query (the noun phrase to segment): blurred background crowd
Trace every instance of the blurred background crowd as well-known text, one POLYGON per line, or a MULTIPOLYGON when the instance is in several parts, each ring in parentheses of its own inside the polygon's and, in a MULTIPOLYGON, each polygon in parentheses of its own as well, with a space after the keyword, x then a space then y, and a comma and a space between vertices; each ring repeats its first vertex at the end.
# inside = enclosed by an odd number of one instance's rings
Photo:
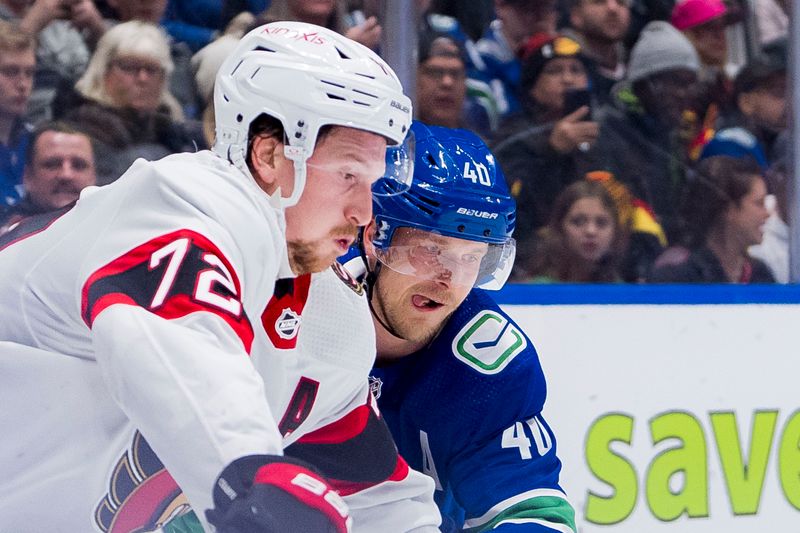
MULTIPOLYGON (((416 0, 417 29, 415 113, 425 123, 474 130, 489 143, 518 204, 514 282, 706 282, 757 283, 789 281, 787 94, 787 35, 791 13, 783 0, 416 0)), ((276 20, 301 20, 332 28, 380 52, 383 24, 378 0, 0 0, 0 233, 25 217, 70 206, 84 187, 114 182, 136 158, 156 159, 171 153, 209 148, 213 141, 213 81, 217 69, 238 38, 254 26, 276 20)))

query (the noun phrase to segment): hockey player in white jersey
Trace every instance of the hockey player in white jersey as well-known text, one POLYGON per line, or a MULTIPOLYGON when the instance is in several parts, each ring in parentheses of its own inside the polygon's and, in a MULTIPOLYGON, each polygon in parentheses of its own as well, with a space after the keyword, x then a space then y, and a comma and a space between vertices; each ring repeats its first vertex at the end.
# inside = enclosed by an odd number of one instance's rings
MULTIPOLYGON (((347 507, 314 466, 283 454, 292 421, 305 404, 292 405, 292 366, 258 348, 266 335, 263 316, 277 279, 322 270, 352 243, 356 228, 371 219, 371 185, 385 173, 385 145, 402 143, 410 122, 410 104, 391 69, 373 53, 333 32, 312 25, 279 22, 260 27, 247 35, 219 71, 215 92, 217 141, 212 152, 173 155, 154 163, 139 161, 113 185, 85 191, 73 209, 24 221, 0 242, 0 368, 3 408, 0 418, 0 531, 146 531, 167 525, 192 507, 207 530, 206 517, 222 531, 347 531, 350 521, 347 507), (107 468, 105 483, 98 487, 97 468, 107 468), (82 505, 96 497, 97 505, 82 505)), ((403 159, 390 159, 399 173, 402 182, 403 159)))

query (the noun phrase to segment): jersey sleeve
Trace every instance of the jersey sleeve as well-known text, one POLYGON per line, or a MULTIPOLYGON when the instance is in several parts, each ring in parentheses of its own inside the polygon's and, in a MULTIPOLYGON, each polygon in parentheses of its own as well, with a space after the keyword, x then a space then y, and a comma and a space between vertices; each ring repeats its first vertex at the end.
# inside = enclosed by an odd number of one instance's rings
POLYGON ((567 533, 575 531, 574 512, 558 482, 561 464, 556 455, 555 435, 539 413, 527 419, 520 419, 484 439, 476 442, 451 459, 448 474, 455 498, 465 510, 464 529, 471 532, 496 531, 567 533))
POLYGON ((464 512, 464 529, 473 532, 493 531, 500 527, 522 532, 575 532, 574 511, 559 484, 561 464, 557 455, 556 436, 542 415, 546 394, 546 383, 536 350, 529 339, 503 311, 479 295, 470 299, 464 307, 464 312, 447 335, 447 346, 438 345, 453 352, 445 371, 450 381, 446 386, 456 383, 460 389, 443 389, 440 396, 451 398, 448 418, 454 423, 428 428, 429 434, 421 437, 424 463, 438 467, 457 504, 464 512), (424 460, 426 452, 431 461, 424 460))
POLYGON ((137 222, 133 213, 123 213, 98 230, 105 234, 81 275, 81 317, 91 332, 93 349, 111 395, 150 444, 204 521, 204 511, 213 506, 211 496, 216 477, 230 462, 245 455, 282 454, 282 440, 267 401, 263 381, 249 357, 254 331, 247 311, 259 300, 268 301, 262 286, 274 285, 283 241, 276 223, 270 226, 256 209, 241 208, 239 213, 225 208, 237 200, 243 205, 247 201, 224 184, 193 199, 187 191, 176 191, 167 184, 156 193, 134 189, 128 200, 149 201, 153 207, 152 219, 137 222), (251 244, 245 224, 249 222, 260 229, 262 245, 251 244))

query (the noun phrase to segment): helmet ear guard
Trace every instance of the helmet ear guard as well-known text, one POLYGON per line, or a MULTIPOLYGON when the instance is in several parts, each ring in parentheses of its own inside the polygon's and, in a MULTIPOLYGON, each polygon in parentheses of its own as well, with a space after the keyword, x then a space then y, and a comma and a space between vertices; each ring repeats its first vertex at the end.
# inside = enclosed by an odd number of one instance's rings
MULTIPOLYGON (((379 260, 389 268, 404 274, 426 277, 419 265, 412 267, 413 260, 398 261, 398 243, 393 241, 398 228, 411 228, 446 238, 486 243, 488 249, 482 257, 479 270, 471 274, 470 285, 491 290, 500 289, 509 276, 515 255, 515 240, 511 237, 515 223, 515 203, 508 191, 505 179, 488 148, 478 136, 468 131, 429 126, 414 121, 411 129, 416 139, 416 150, 413 182, 407 191, 391 196, 374 196, 375 229, 371 240, 379 260)), ((445 261, 447 244, 441 244, 441 259, 445 261)), ((404 243, 405 252, 412 253, 404 243)))
POLYGON ((243 38, 218 71, 214 93, 216 128, 215 152, 227 159, 246 174, 250 174, 246 164, 249 126, 259 115, 266 114, 280 120, 285 132, 284 155, 294 163, 295 184, 291 197, 281 199, 283 206, 294 205, 299 199, 304 187, 307 169, 306 162, 313 152, 321 128, 328 125, 348 127, 382 135, 389 145, 402 145, 411 123, 411 101, 403 94, 400 82, 390 67, 371 50, 335 32, 315 25, 297 22, 275 22, 254 29, 243 38))

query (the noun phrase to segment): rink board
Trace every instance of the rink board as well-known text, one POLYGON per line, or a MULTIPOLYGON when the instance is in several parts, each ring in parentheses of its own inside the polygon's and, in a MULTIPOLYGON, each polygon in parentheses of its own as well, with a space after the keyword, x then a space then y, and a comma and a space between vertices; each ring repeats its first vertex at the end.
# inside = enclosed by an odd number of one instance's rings
POLYGON ((647 287, 511 286, 499 294, 499 300, 526 332, 538 349, 548 381, 548 397, 544 415, 556 432, 563 466, 562 482, 576 508, 581 532, 633 532, 731 533, 775 530, 800 531, 800 290, 796 287, 647 287))

